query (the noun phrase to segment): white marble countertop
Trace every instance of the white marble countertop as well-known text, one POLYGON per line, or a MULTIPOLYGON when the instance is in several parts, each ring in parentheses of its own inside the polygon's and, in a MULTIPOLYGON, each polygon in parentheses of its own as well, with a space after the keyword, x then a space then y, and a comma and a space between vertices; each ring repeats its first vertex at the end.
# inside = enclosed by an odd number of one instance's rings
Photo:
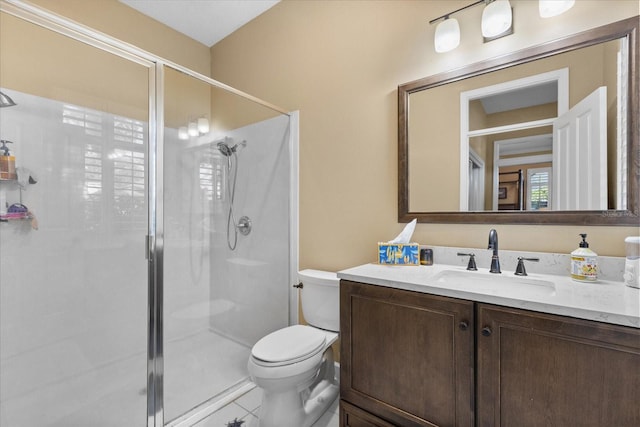
POLYGON ((475 272, 467 272, 464 267, 442 264, 427 266, 397 266, 373 264, 366 264, 338 272, 338 277, 342 279, 383 286, 499 305, 626 326, 640 328, 640 289, 630 287, 621 282, 601 280, 595 283, 576 282, 566 276, 530 273, 525 277, 514 276, 513 271, 503 271, 498 279, 484 267, 475 272), (443 271, 450 272, 445 274, 463 277, 463 284, 457 284, 454 276, 443 280, 443 271))

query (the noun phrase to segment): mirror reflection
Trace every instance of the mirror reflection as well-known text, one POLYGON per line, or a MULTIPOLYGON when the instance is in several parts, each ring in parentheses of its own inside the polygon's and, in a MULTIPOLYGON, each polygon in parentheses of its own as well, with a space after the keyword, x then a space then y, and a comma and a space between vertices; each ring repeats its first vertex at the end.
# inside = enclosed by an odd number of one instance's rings
POLYGON ((625 37, 442 85, 411 92, 408 101, 408 173, 409 212, 492 211, 627 210, 627 144, 626 123, 623 119, 627 117, 628 47, 625 37))

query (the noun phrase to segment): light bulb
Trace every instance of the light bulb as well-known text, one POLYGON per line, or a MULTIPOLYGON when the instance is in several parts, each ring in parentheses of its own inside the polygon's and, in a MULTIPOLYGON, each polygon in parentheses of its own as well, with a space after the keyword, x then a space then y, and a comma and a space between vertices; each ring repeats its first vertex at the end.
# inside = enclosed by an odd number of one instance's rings
POLYGON ((197 121, 197 128, 199 132, 199 133, 204 134, 208 133, 210 129, 209 123, 207 119, 205 118, 199 118, 197 121))
POLYGON ((197 136, 199 135, 198 128, 196 122, 190 122, 188 125, 188 134, 191 136, 197 136))
POLYGON ((441 53, 450 51, 456 48, 460 42, 460 29, 458 21, 454 18, 444 18, 446 19, 437 25, 434 38, 434 43, 436 52, 441 53))
POLYGON ((561 14, 572 8, 576 0, 539 0, 539 13, 541 17, 546 18, 556 16, 561 14))
POLYGON ((187 140, 189 137, 188 131, 186 126, 181 126, 183 127, 179 127, 178 132, 178 138, 181 140, 187 140))
POLYGON ((487 5, 483 10, 482 19, 482 33, 485 38, 493 38, 505 32, 511 28, 512 22, 512 15, 511 6, 508 0, 495 0, 487 5))

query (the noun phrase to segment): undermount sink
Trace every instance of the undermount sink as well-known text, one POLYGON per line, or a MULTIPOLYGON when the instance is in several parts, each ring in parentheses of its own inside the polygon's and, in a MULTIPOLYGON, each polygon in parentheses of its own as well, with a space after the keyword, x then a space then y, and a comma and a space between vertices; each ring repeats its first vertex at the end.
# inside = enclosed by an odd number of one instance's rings
POLYGON ((552 295, 555 291, 555 284, 551 281, 540 279, 518 276, 506 273, 497 274, 479 271, 447 270, 443 270, 435 275, 432 280, 437 283, 446 284, 447 286, 462 287, 470 291, 477 290, 503 292, 516 292, 519 294, 525 294, 552 295))

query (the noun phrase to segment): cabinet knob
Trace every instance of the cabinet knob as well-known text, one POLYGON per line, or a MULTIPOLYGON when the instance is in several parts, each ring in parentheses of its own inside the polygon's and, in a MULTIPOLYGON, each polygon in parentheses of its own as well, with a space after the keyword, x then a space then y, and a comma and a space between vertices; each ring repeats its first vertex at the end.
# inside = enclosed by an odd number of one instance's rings
POLYGON ((490 327, 486 326, 481 330, 481 334, 486 337, 490 336, 492 333, 492 329, 490 327))
POLYGON ((461 321, 459 324, 459 329, 463 331, 466 331, 468 329, 469 325, 467 321, 461 321))

